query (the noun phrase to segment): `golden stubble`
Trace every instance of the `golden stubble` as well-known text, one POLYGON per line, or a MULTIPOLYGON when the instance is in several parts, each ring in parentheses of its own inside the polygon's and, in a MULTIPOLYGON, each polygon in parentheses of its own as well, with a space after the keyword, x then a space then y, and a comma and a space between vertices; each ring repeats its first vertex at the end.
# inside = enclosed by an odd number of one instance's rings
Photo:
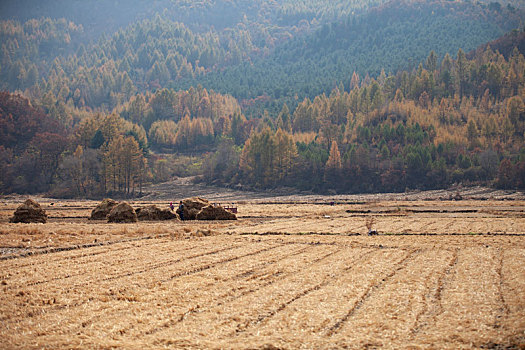
MULTIPOLYGON (((0 288, 3 294, 0 304, 0 347, 5 348, 273 348, 454 348, 519 347, 525 345, 525 252, 523 202, 483 201, 378 201, 355 204, 245 202, 238 203, 239 220, 234 222, 143 222, 135 224, 111 224, 88 221, 89 212, 96 202, 53 203, 49 222, 45 224, 8 224, 7 219, 17 205, 9 202, 0 213, 0 288), (367 236, 371 227, 379 235, 367 236)), ((51 203, 42 203, 47 210, 51 203)))

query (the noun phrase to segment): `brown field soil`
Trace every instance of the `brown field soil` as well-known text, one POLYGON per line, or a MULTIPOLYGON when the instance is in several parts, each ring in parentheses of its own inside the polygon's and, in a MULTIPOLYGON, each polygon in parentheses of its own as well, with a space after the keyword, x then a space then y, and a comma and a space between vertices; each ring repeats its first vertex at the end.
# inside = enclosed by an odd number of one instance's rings
MULTIPOLYGON (((525 348, 525 201, 519 196, 506 201, 492 198, 451 201, 426 198, 379 198, 287 197, 253 198, 227 198, 237 203, 239 220, 234 222, 142 222, 131 224, 113 224, 86 220, 97 201, 61 201, 38 198, 50 219, 47 224, 9 224, 8 219, 23 199, 6 197, 0 201, 0 288, 3 294, 0 304, 0 349, 35 348, 309 348, 525 348), (367 221, 379 235, 368 236, 367 221)), ((168 202, 143 199, 131 203, 136 207, 153 203, 164 209, 168 202)))

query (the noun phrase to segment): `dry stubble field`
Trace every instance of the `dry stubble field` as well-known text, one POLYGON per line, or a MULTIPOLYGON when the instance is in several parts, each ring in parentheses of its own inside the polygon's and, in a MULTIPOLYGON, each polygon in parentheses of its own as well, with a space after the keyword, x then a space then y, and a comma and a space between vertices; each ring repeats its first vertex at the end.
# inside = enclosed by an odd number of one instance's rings
MULTIPOLYGON (((0 348, 309 348, 519 348, 525 346, 525 204, 524 200, 486 201, 338 201, 332 206, 320 201, 287 203, 268 200, 247 200, 239 203, 239 220, 234 222, 155 222, 132 224, 110 224, 87 221, 90 211, 98 203, 40 200, 50 217, 48 224, 9 224, 7 220, 21 200, 7 199, 0 203, 0 286, 3 296, 0 302, 0 348), (367 236, 365 224, 371 217, 379 236, 367 236)), ((135 202, 135 206, 151 203, 135 202)))

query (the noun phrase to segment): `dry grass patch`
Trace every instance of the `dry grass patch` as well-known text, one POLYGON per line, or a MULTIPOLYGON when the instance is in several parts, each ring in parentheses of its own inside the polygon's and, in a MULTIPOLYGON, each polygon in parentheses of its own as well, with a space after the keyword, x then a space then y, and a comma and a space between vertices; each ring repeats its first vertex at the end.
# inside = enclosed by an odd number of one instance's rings
MULTIPOLYGON (((239 220, 234 222, 196 222, 192 221, 144 222, 129 224, 112 224, 87 220, 91 211, 98 203, 94 201, 55 201, 52 206, 50 201, 39 201, 49 214, 49 222, 45 224, 11 224, 6 222, 20 202, 14 201, 0 205, 0 247, 22 247, 26 249, 49 248, 58 248, 86 244, 161 236, 168 236, 174 239, 222 234, 310 234, 314 233, 336 235, 366 234, 370 230, 367 226, 367 219, 374 218, 373 228, 383 234, 500 234, 521 234, 525 232, 525 201, 380 201, 376 200, 354 204, 345 204, 327 205, 329 199, 322 203, 300 203, 262 204, 257 201, 244 200, 237 203, 239 220)), ((166 207, 166 203, 151 201, 130 202, 133 207, 156 205, 161 208, 166 207)))
MULTIPOLYGON (((523 342, 525 311, 525 240, 516 236, 335 236, 238 236, 215 235, 215 225, 211 223, 201 226, 191 224, 172 227, 162 225, 136 226, 116 227, 113 235, 131 235, 170 229, 168 235, 104 245, 0 261, 0 285, 3 295, 0 305, 0 345, 4 348, 154 348, 166 346, 189 348, 262 348, 269 345, 279 348, 364 348, 368 346, 391 348, 485 348, 518 348, 523 342), (183 239, 188 233, 192 239, 183 239)), ((357 223, 362 232, 364 218, 360 217, 357 223)))

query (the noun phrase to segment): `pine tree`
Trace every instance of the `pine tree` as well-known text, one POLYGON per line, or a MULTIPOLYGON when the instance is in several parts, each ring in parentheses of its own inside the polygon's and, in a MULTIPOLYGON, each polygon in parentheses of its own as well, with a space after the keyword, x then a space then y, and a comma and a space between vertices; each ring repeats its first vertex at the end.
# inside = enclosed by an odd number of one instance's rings
POLYGON ((284 104, 278 117, 277 122, 277 127, 282 129, 285 131, 290 132, 291 130, 291 119, 290 112, 288 106, 284 104))
POLYGON ((350 83, 350 91, 352 91, 354 89, 359 87, 359 81, 360 83, 359 75, 354 71, 352 75, 352 77, 350 83))
POLYGON ((331 146, 328 161, 327 160, 326 167, 328 169, 342 169, 342 163, 337 141, 333 140, 331 146))

